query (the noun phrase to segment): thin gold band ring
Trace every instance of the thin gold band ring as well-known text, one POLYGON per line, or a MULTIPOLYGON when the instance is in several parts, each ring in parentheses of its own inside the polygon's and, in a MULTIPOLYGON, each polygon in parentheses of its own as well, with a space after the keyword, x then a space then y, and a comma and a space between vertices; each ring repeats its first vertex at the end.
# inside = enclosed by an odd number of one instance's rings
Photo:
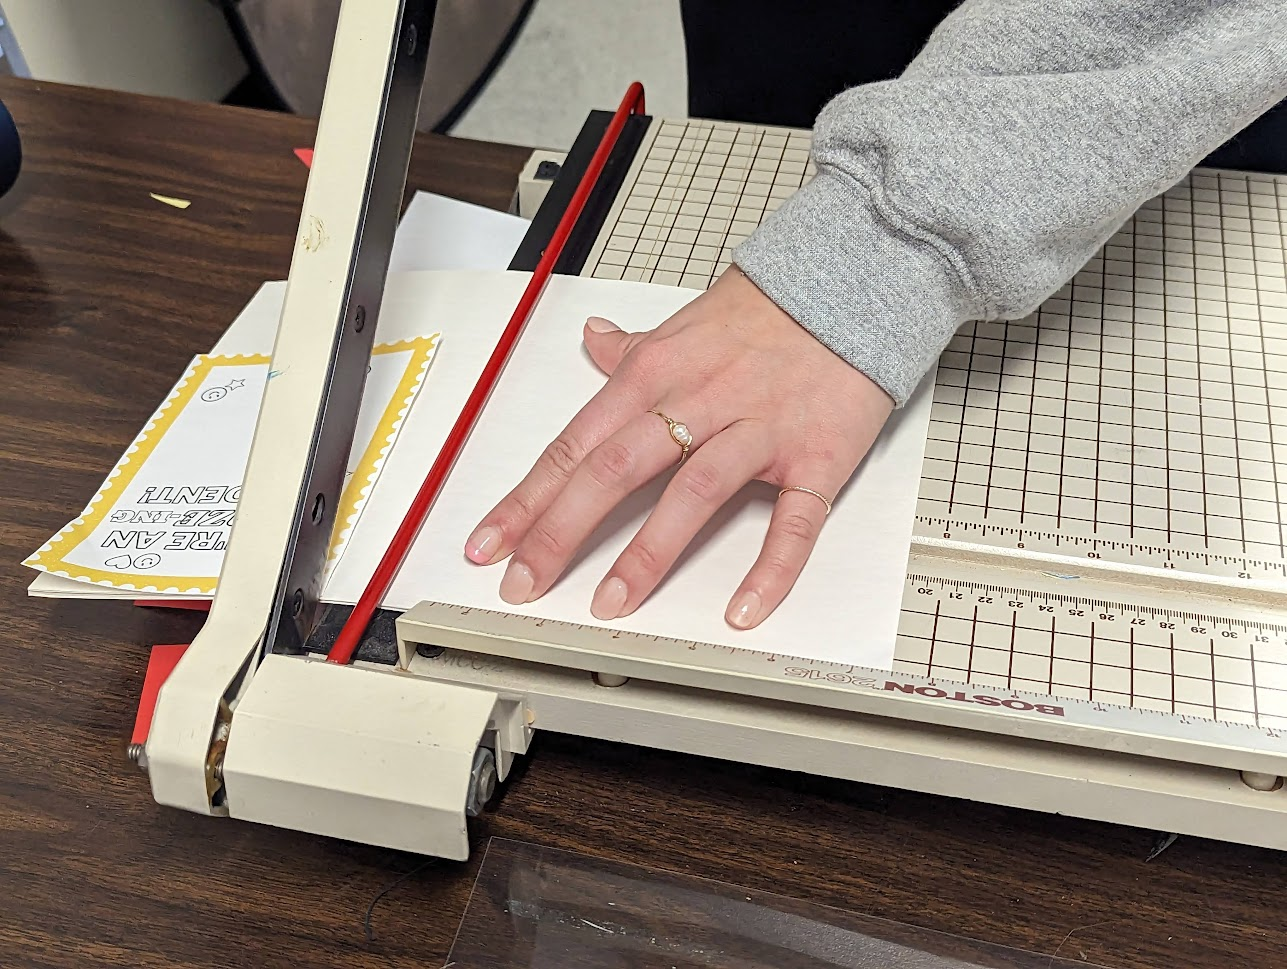
POLYGON ((832 509, 832 501, 819 492, 805 487, 797 486, 790 486, 782 489, 779 493, 779 498, 791 491, 799 492, 814 496, 823 502, 826 508, 826 514, 829 515, 832 509))

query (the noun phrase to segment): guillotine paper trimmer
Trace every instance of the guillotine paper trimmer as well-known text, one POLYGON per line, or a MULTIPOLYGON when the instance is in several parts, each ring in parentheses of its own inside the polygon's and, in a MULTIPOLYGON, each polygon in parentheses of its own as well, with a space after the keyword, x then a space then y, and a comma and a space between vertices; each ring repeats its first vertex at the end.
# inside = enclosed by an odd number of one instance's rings
MULTIPOLYGON (((1287 405, 1287 306, 1283 252, 1287 183, 1273 176, 1201 171, 1143 209, 1070 285, 1029 320, 967 326, 941 362, 893 670, 874 670, 794 659, 789 641, 773 654, 651 638, 427 602, 397 618, 396 662, 325 663, 304 648, 317 623, 319 581, 377 316, 408 162, 434 4, 415 0, 345 2, 272 366, 291 375, 268 386, 217 595, 205 627, 161 688, 143 756, 159 803, 458 859, 469 853, 467 816, 478 812, 537 729, 566 732, 1027 808, 1273 847, 1287 846, 1287 562, 1278 482, 1287 483, 1287 455, 1275 437, 1287 405)), ((808 132, 646 117, 638 91, 615 115, 592 114, 512 266, 537 270, 543 253, 558 254, 557 272, 705 287, 728 262, 728 250, 810 174, 808 132)))

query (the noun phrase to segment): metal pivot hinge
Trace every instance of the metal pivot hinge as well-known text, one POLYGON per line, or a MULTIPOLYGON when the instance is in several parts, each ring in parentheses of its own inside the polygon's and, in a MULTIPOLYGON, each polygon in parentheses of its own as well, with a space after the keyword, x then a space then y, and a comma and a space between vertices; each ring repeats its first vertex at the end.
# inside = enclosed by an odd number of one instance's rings
POLYGON ((496 764, 495 758, 491 750, 485 747, 479 747, 475 755, 471 773, 469 795, 466 805, 466 814, 470 817, 478 817, 494 794, 498 783, 496 764))

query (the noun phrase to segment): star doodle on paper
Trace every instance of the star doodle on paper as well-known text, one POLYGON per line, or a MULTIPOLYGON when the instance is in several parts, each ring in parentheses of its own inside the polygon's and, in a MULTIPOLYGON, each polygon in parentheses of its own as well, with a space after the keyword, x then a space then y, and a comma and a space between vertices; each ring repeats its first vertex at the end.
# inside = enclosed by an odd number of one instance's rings
POLYGON ((200 400, 207 403, 212 403, 217 402, 223 399, 231 392, 244 386, 246 380, 238 378, 230 380, 227 384, 209 388, 203 391, 200 396, 200 400))

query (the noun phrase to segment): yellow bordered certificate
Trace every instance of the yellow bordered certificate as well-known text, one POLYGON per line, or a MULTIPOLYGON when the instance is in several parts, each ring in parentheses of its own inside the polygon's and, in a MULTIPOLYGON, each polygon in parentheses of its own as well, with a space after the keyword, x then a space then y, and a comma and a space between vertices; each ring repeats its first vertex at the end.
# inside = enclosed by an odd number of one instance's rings
MULTIPOLYGON (((24 563, 33 568, 87 583, 153 594, 212 596, 237 505, 264 387, 275 375, 267 355, 214 356, 198 355, 109 475, 80 516, 70 522, 24 563)), ((437 335, 378 345, 373 351, 327 565, 338 560, 412 404, 423 383, 439 340, 437 335)))

